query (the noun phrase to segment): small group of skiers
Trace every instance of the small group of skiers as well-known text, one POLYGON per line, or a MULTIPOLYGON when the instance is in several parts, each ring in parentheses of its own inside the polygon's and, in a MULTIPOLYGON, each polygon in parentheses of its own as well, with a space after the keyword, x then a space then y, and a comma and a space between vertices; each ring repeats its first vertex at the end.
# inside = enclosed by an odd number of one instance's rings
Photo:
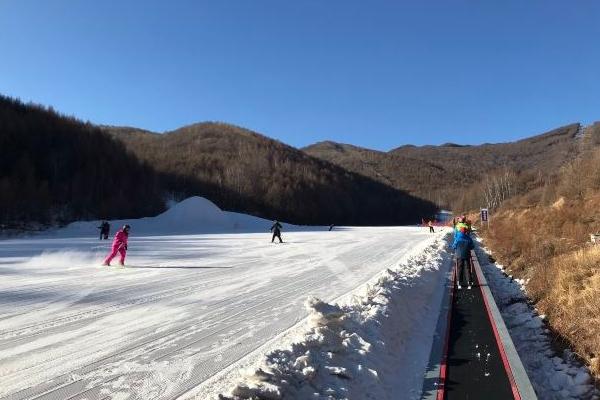
MULTIPOLYGON (((470 258, 470 253, 474 246, 472 238, 470 237, 471 225, 464 214, 458 221, 454 221, 454 239, 452 247, 455 251, 456 260, 457 284, 458 289, 462 288, 462 282, 470 290, 472 286, 472 278, 470 258)), ((115 234, 110 252, 105 259, 102 266, 110 266, 111 261, 116 257, 117 253, 120 254, 119 264, 123 266, 125 263, 129 234, 131 229, 130 225, 126 224, 115 234)), ((283 243, 281 236, 281 231, 283 227, 276 219, 270 229, 272 233, 272 243, 279 238, 279 243, 283 243)), ((110 225, 107 221, 103 221, 99 227, 100 231, 100 239, 107 239, 109 233, 110 225)), ((429 221, 430 232, 433 232, 433 226, 431 221, 429 221)), ((333 230, 333 225, 331 225, 329 230, 333 230)))
POLYGON ((471 252, 474 248, 474 244, 470 235, 471 233, 471 224, 463 214, 458 221, 454 220, 454 240, 452 246, 455 252, 456 262, 456 280, 458 289, 462 289, 462 286, 467 286, 467 289, 471 289, 473 284, 471 266, 471 252))
MULTIPOLYGON (((120 255, 119 264, 124 267, 126 257, 129 233, 131 229, 130 225, 126 224, 115 234, 110 252, 104 260, 102 266, 110 266, 111 261, 119 254, 120 255)), ((273 234, 271 243, 273 243, 276 237, 279 239, 279 243, 283 243, 281 235, 282 226, 276 219, 270 229, 273 234)), ((109 222, 105 221, 97 228, 101 230, 100 240, 107 239, 110 227, 109 222)), ((330 231, 334 226, 330 226, 330 231)))

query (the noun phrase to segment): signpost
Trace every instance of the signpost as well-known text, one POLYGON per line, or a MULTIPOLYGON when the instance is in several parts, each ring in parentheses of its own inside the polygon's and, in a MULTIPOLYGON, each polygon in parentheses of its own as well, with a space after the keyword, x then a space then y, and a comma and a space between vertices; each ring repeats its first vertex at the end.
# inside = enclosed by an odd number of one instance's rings
POLYGON ((487 208, 483 208, 480 210, 480 214, 481 222, 486 222, 489 228, 489 212, 487 208))

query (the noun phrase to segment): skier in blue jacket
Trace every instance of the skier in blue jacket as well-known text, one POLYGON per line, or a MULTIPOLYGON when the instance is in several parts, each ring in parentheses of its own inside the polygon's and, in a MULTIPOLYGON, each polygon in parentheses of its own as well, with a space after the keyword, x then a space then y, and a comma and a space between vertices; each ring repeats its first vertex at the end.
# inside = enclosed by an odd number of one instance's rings
POLYGON ((468 235, 466 227, 460 227, 460 229, 455 233, 454 240, 452 247, 455 251, 457 266, 457 279, 458 289, 461 289, 461 282, 466 282, 468 289, 471 289, 472 280, 470 268, 470 253, 474 248, 473 239, 468 235))

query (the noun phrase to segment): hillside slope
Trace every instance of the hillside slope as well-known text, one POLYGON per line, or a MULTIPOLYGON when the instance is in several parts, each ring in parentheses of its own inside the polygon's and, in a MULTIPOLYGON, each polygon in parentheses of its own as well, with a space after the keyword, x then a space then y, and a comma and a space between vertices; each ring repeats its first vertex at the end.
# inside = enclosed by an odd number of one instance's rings
POLYGON ((128 127, 97 126, 57 114, 54 110, 0 97, 0 144, 7 155, 0 160, 0 225, 17 228, 30 223, 66 223, 77 219, 124 218, 154 215, 164 210, 164 199, 171 197, 178 199, 196 195, 206 197, 226 210, 243 212, 270 219, 276 218, 298 224, 325 224, 382 225, 411 223, 432 215, 438 207, 461 209, 483 205, 481 195, 483 185, 501 171, 511 171, 511 190, 522 194, 552 182, 561 167, 584 149, 598 146, 598 140, 578 139, 579 124, 572 124, 534 137, 511 143, 464 146, 449 144, 438 146, 403 146, 388 152, 380 152, 349 145, 324 142, 300 150, 246 129, 222 123, 199 123, 161 134, 128 127))
POLYGON ((562 168, 553 181, 536 190, 515 197, 506 202, 491 215, 493 223, 480 229, 486 245, 510 275, 523 279, 527 288, 527 292, 539 312, 545 316, 559 345, 567 345, 586 361, 598 378, 600 378, 600 320, 597 316, 600 305, 600 246, 590 243, 590 234, 600 232, 600 217, 597 212, 600 205, 600 148, 594 148, 594 144, 600 143, 600 122, 588 127, 585 139, 590 151, 585 151, 562 168))
POLYGON ((0 148, 2 152, 0 159, 0 229, 15 229, 30 228, 34 225, 59 224, 79 219, 133 217, 156 214, 164 209, 160 177, 148 166, 126 151, 124 146, 93 125, 60 115, 52 110, 0 96, 0 148))
POLYGON ((480 181, 483 176, 506 168, 516 173, 534 176, 539 173, 547 174, 556 172, 566 161, 571 160, 579 148, 579 142, 573 138, 579 130, 579 124, 571 124, 542 134, 515 142, 472 146, 463 146, 449 143, 439 146, 403 146, 387 152, 383 152, 332 142, 321 142, 302 149, 305 153, 336 164, 342 167, 437 203, 441 207, 456 207, 456 187, 465 187, 480 181))
POLYGON ((160 172, 178 177, 168 183, 168 187, 179 196, 201 195, 210 199, 224 209, 244 212, 267 218, 276 218, 298 224, 347 224, 358 225, 373 224, 380 225, 414 223, 424 216, 433 215, 436 207, 431 203, 418 199, 385 184, 308 155, 290 146, 245 129, 222 123, 199 123, 159 135, 133 128, 105 127, 107 131, 124 142, 139 158, 150 163, 160 172))

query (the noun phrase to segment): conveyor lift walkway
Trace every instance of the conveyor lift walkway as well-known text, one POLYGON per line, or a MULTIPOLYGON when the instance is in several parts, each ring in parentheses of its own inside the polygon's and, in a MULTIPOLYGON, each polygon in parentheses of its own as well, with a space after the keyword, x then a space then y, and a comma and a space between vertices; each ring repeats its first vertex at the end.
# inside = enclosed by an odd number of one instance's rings
POLYGON ((472 289, 463 288, 459 290, 455 287, 454 271, 449 274, 448 283, 448 292, 443 301, 442 313, 438 322, 437 335, 433 344, 429 367, 425 377, 422 399, 427 400, 533 400, 537 398, 499 312, 481 269, 475 252, 472 252, 472 263, 474 272, 475 284, 472 289))

